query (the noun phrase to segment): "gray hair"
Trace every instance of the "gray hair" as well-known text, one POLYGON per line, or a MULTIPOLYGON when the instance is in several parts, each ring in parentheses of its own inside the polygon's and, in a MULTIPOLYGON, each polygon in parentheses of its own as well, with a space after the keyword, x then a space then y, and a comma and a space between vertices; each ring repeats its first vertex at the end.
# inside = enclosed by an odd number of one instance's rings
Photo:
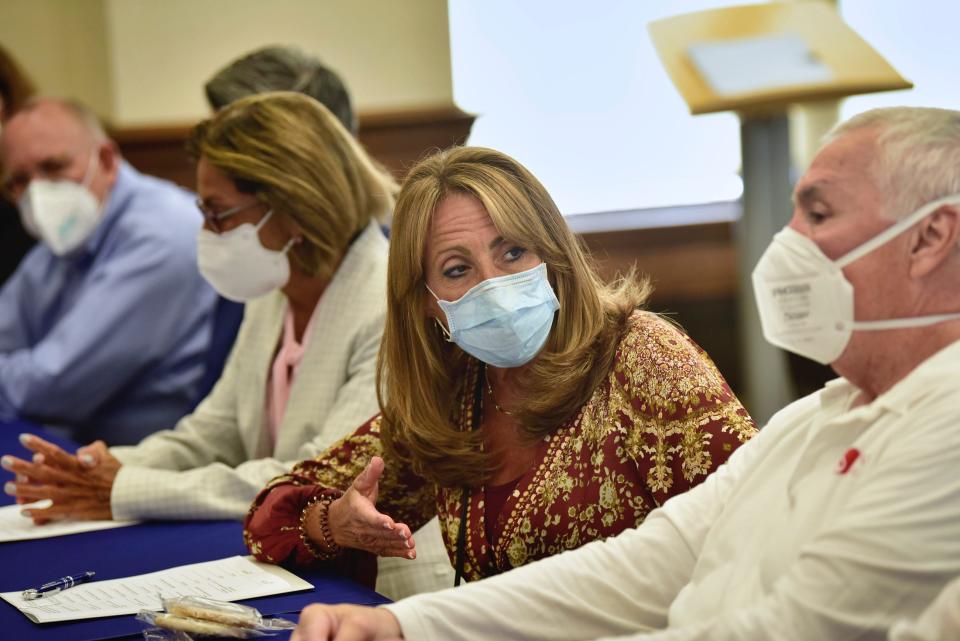
POLYGON ((270 46, 252 52, 232 62, 215 74, 205 85, 205 92, 210 106, 217 111, 237 100, 250 95, 273 91, 292 91, 308 95, 327 107, 350 133, 356 134, 356 120, 350 96, 341 78, 317 58, 290 46, 270 46))
POLYGON ((852 131, 864 129, 877 130, 876 153, 872 168, 877 185, 883 195, 884 207, 883 216, 896 220, 906 216, 924 204, 933 200, 960 193, 960 111, 934 108, 908 107, 893 107, 866 111, 833 128, 824 138, 823 146, 852 131))

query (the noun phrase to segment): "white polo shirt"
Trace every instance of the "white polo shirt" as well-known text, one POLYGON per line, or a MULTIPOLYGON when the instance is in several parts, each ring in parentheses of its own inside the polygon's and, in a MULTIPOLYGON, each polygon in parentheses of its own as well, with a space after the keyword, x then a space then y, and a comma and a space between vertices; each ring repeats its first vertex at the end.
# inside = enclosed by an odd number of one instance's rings
POLYGON ((399 619, 407 639, 581 639, 625 635, 651 640, 797 640, 884 639, 894 620, 917 617, 950 579, 960 574, 960 345, 959 341, 935 354, 870 405, 850 409, 859 391, 845 379, 834 380, 822 390, 787 407, 702 484, 650 514, 643 525, 618 536, 459 589, 418 597, 387 606, 399 619))

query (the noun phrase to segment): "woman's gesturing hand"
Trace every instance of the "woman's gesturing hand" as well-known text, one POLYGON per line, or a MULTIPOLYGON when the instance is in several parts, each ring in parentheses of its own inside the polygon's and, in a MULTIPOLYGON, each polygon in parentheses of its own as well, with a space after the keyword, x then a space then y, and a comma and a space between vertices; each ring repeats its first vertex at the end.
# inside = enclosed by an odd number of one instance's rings
MULTIPOLYGON (((384 469, 383 458, 373 457, 368 465, 343 496, 330 504, 328 514, 330 532, 335 543, 341 547, 364 550, 380 556, 401 557, 412 559, 416 557, 415 544, 409 527, 378 511, 376 507, 379 485, 384 469)), ((312 531, 319 527, 317 520, 307 514, 308 535, 316 541, 322 541, 322 534, 312 531)))

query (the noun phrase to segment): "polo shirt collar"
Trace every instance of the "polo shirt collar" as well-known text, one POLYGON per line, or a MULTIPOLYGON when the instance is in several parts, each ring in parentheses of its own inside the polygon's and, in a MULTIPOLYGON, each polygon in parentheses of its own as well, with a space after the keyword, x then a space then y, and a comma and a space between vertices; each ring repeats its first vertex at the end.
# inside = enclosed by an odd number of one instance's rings
MULTIPOLYGON (((870 404, 855 409, 867 411, 886 411, 901 415, 906 414, 917 403, 929 394, 938 392, 945 381, 953 383, 960 390, 960 381, 957 364, 960 360, 960 340, 944 347, 921 363, 888 390, 873 400, 870 404)), ((847 379, 841 377, 827 382, 820 394, 821 410, 837 415, 847 411, 860 391, 854 384, 847 379)))

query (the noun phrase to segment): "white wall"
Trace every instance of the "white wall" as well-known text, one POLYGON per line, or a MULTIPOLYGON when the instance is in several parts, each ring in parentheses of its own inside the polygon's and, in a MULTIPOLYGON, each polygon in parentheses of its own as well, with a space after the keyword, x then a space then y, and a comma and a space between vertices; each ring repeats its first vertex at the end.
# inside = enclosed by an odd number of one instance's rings
POLYGON ((106 72, 109 62, 104 0, 87 0, 80 2, 65 0, 0 0, 0 43, 24 68, 42 92, 79 98, 101 114, 109 114, 112 108, 110 92, 110 80, 106 72))
POLYGON ((446 0, 216 0, 107 0, 109 27, 113 44, 112 67, 115 118, 127 124, 192 120, 207 112, 201 89, 203 82, 226 62, 258 46, 278 43, 293 44, 318 55, 346 79, 360 109, 374 110, 443 105, 452 103, 446 0))
POLYGON ((202 91, 203 82, 228 61, 257 47, 270 44, 293 44, 317 55, 345 77, 361 112, 450 105, 452 101, 447 0, 120 0, 3 0, 0 4, 0 41, 25 67, 44 93, 75 96, 89 103, 116 125, 127 126, 190 122, 207 113, 202 91))

